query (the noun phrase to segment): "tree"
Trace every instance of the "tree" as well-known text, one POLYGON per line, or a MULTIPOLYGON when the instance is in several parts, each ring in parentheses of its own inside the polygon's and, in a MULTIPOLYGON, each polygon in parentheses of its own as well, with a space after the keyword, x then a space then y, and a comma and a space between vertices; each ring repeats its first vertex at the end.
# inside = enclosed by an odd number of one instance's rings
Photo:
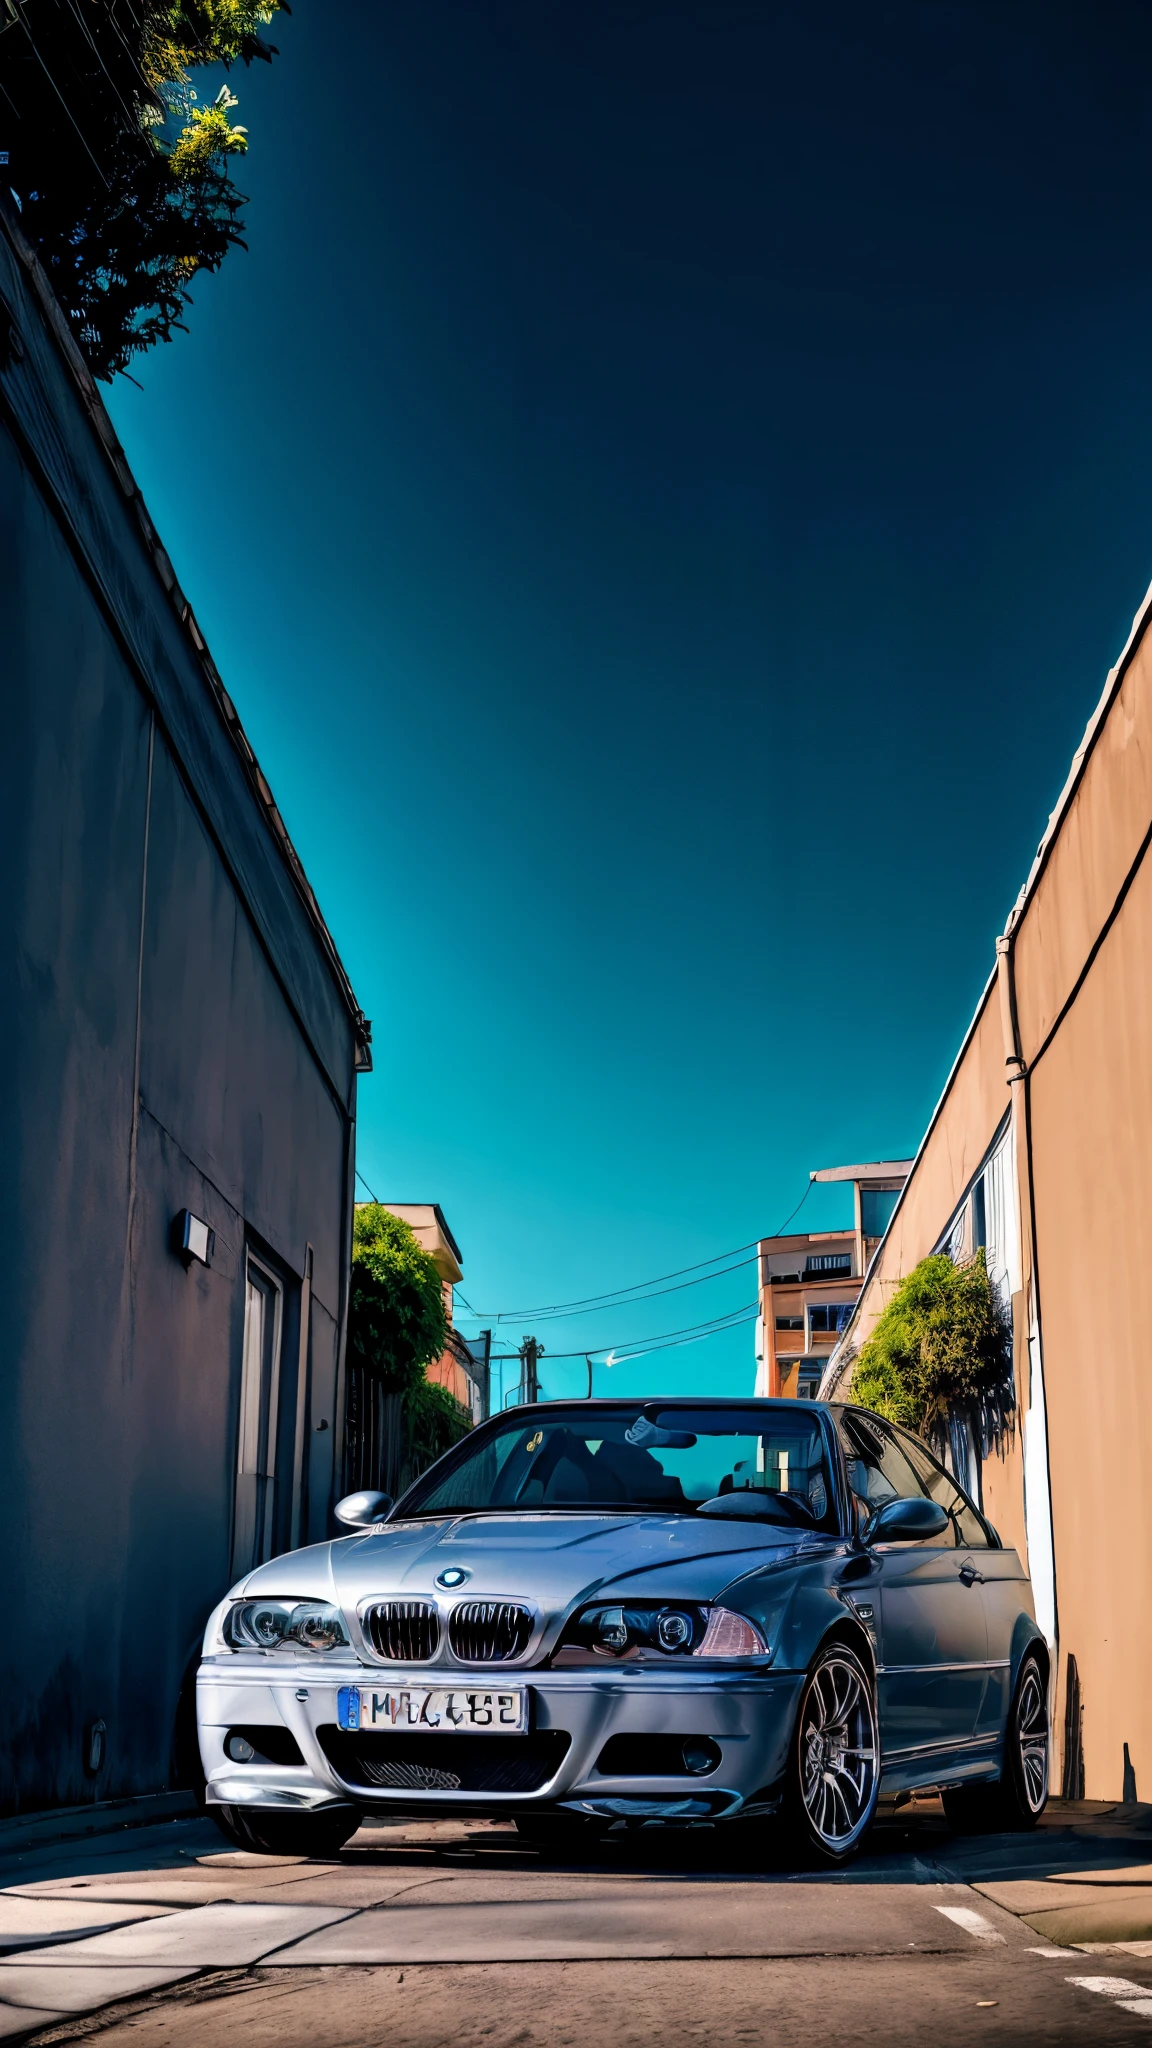
POLYGON ((277 50, 259 34, 277 12, 289 12, 287 0, 17 0, 0 35, 0 96, 11 132, 8 177, 24 222, 93 375, 108 381, 138 353, 172 336, 190 299, 188 286, 201 270, 217 271, 229 248, 242 242, 244 198, 229 176, 230 161, 248 151, 248 131, 230 118, 238 102, 226 83, 201 105, 190 79, 199 68, 271 61, 277 50))
POLYGON ((942 1253, 923 1259, 900 1284, 856 1358, 850 1383, 854 1401, 916 1431, 939 1450, 946 1440, 950 1420, 969 1420, 985 1451, 1009 1434, 1014 1418, 1011 1321, 997 1290, 990 1284, 984 1251, 980 1248, 972 1259, 958 1265, 942 1253))
POLYGON ((443 1354, 447 1341, 447 1323, 441 1281, 432 1256, 423 1250, 408 1224, 378 1203, 359 1204, 354 1212, 352 1268, 348 1331, 349 1365, 361 1367, 387 1393, 398 1395, 404 1438, 399 1464, 409 1481, 471 1428, 471 1417, 446 1389, 425 1379, 425 1368, 443 1354))

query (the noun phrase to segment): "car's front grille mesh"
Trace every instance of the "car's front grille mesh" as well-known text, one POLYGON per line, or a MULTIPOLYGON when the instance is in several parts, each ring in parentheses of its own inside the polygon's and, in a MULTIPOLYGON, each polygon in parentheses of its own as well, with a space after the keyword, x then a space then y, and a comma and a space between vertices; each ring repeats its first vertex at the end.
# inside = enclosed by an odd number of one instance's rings
POLYGON ((435 1654, 439 1641, 439 1621, 435 1605, 419 1600, 392 1600, 378 1602, 364 1610, 362 1626, 367 1641, 378 1657, 399 1662, 426 1662, 435 1654))
POLYGON ((486 1664, 518 1658, 527 1646, 532 1630, 531 1609, 517 1603, 473 1601, 459 1604, 452 1612, 449 1622, 449 1639, 453 1655, 462 1662, 486 1664))
POLYGON ((330 1725, 317 1729, 319 1743, 340 1779, 347 1785, 391 1791, 426 1791, 532 1793, 539 1790, 555 1776, 572 1739, 567 1731, 544 1730, 511 1736, 419 1733, 344 1732, 330 1725))

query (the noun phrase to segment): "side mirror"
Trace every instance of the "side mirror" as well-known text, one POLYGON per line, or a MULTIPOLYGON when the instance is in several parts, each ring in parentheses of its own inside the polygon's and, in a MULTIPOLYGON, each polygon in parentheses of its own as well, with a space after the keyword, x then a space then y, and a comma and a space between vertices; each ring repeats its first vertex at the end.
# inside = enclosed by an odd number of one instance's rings
POLYGON ((933 1540, 949 1527, 949 1517, 938 1503, 923 1496, 893 1499, 879 1508, 869 1519, 862 1532, 862 1540, 869 1545, 884 1542, 923 1542, 933 1540))
POLYGON ((335 1505, 334 1514, 337 1521, 353 1528, 368 1528, 384 1520, 393 1505, 392 1497, 385 1493, 368 1490, 354 1493, 344 1497, 335 1505))

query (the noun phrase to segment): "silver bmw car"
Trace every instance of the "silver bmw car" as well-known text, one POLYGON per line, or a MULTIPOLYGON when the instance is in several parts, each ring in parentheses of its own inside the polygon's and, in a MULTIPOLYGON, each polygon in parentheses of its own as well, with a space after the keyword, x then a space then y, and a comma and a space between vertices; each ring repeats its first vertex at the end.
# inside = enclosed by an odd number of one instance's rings
POLYGON ((266 1562, 235 1587, 209 1619, 197 1681, 199 1738, 210 1810, 233 1842, 274 1852, 331 1855, 370 1813, 506 1816, 530 1839, 568 1838, 618 1826, 772 1816, 808 1858, 839 1863, 861 1844, 881 1793, 940 1788, 951 1823, 966 1829, 1034 1826, 1048 1797, 1049 1658, 1021 1563, 920 1440, 865 1410, 804 1401, 655 1400, 552 1403, 510 1410, 476 1429, 393 1503, 380 1493, 348 1496, 335 1511, 350 1534, 266 1562))

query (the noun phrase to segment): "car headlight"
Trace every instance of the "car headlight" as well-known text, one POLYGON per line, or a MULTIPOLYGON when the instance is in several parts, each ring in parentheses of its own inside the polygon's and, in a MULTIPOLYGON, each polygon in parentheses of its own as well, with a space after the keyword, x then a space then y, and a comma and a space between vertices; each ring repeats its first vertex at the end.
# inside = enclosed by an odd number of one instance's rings
POLYGON ((725 1608, 685 1603, 671 1606, 599 1604, 578 1612, 565 1631, 563 1642, 610 1657, 654 1652, 667 1657, 692 1655, 713 1658, 767 1656, 768 1647, 759 1631, 743 1616, 725 1608))
POLYGON ((297 1602, 283 1599, 242 1600, 231 1607, 224 1619, 222 1635, 232 1649, 305 1649, 321 1652, 348 1645, 349 1639, 340 1610, 333 1605, 317 1602, 297 1602))

